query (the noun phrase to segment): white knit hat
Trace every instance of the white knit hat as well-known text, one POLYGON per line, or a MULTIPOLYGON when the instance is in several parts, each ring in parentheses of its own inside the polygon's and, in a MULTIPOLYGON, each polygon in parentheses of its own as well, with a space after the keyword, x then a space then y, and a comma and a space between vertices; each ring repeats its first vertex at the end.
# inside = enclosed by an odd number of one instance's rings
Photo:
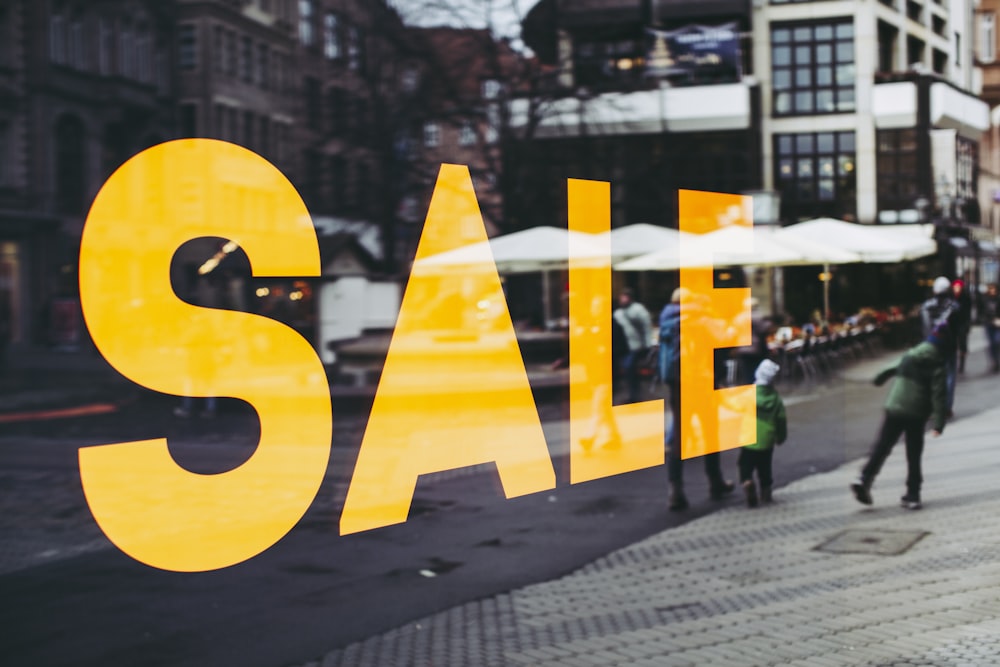
POLYGON ((780 370, 780 366, 772 360, 765 359, 758 366, 755 373, 755 384, 760 385, 770 385, 780 370))
POLYGON ((936 295, 944 294, 951 288, 951 282, 946 276, 939 276, 934 280, 933 287, 933 293, 936 295))

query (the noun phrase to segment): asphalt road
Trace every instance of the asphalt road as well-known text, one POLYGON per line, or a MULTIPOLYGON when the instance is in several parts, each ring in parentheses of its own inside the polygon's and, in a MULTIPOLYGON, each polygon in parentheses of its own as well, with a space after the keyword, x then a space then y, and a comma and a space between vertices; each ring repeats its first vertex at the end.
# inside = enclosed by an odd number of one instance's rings
MULTIPOLYGON (((256 439, 256 420, 238 405, 226 405, 224 414, 213 422, 179 421, 170 415, 171 403, 146 395, 118 415, 9 426, 0 437, 0 613, 0 657, 10 665, 135 665, 276 667, 310 660, 329 650, 457 604, 564 574, 607 552, 741 499, 711 502, 698 462, 686 463, 687 492, 694 506, 683 514, 666 511, 666 470, 663 466, 570 487, 565 457, 556 458, 557 489, 510 500, 503 499, 495 471, 487 467, 421 479, 407 523, 344 537, 338 536, 337 519, 365 421, 341 414, 335 421, 334 452, 328 477, 308 514, 286 538, 257 558, 224 570, 194 575, 149 569, 125 556, 105 541, 86 508, 75 467, 78 447, 117 440, 168 435, 178 462, 202 473, 224 470, 249 457, 256 439)), ((789 393, 790 439, 775 455, 776 497, 780 503, 780 486, 804 475, 830 469, 866 453, 878 427, 885 390, 866 383, 837 380, 808 393, 789 393)), ((973 354, 958 389, 957 418, 994 406, 1000 396, 1000 377, 987 373, 983 352, 973 354)), ((552 425, 565 417, 565 405, 550 401, 540 411, 552 425)), ((736 452, 723 453, 724 471, 736 478, 736 452)))

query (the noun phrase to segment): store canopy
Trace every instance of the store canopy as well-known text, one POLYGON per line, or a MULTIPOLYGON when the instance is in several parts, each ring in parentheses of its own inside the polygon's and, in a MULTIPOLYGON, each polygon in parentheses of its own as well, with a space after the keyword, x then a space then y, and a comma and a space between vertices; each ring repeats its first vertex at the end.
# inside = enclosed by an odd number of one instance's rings
POLYGON ((459 269, 491 268, 491 257, 500 273, 522 273, 546 271, 567 268, 570 249, 572 245, 574 258, 584 260, 607 261, 607 245, 601 243, 596 236, 554 227, 542 227, 532 228, 493 238, 486 242, 475 243, 432 256, 418 262, 419 269, 459 269))
POLYGON ((862 262, 873 263, 890 263, 915 259, 936 253, 936 242, 927 235, 923 226, 886 226, 864 225, 828 218, 819 218, 787 227, 777 231, 776 236, 780 239, 789 238, 807 241, 820 245, 856 253, 862 262))

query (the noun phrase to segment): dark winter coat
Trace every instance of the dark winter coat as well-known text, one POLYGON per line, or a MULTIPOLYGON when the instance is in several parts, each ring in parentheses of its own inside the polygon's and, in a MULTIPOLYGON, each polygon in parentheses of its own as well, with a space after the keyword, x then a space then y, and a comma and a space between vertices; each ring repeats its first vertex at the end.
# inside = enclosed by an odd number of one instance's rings
POLYGON ((933 428, 939 432, 943 431, 947 412, 944 358, 939 347, 929 342, 924 341, 908 350, 896 364, 881 371, 875 378, 875 385, 881 385, 892 376, 896 377, 885 402, 885 409, 889 414, 924 420, 931 418, 933 428))

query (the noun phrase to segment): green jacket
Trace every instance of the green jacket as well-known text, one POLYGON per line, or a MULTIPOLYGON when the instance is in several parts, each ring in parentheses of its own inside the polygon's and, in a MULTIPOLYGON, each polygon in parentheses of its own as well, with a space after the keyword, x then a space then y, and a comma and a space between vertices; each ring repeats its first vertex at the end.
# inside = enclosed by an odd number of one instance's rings
POLYGON ((776 389, 770 385, 756 385, 757 417, 757 438, 756 443, 746 446, 747 449, 760 451, 771 449, 776 444, 782 444, 787 438, 787 424, 785 407, 781 398, 776 389))
POLYGON ((893 365, 881 371, 875 378, 874 383, 879 386, 892 376, 896 377, 885 402, 885 410, 890 414, 926 420, 931 417, 933 428, 939 432, 943 431, 946 418, 946 386, 944 358, 936 345, 925 341, 911 348, 893 365))

